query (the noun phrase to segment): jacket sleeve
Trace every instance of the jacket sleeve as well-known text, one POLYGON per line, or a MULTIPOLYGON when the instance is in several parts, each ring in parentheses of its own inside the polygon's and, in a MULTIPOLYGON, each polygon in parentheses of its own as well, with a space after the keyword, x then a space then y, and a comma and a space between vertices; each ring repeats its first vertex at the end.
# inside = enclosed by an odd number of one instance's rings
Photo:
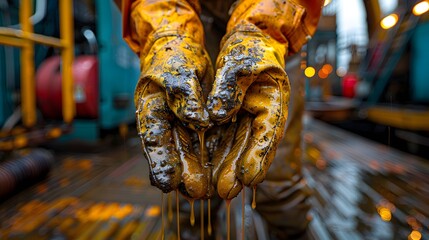
POLYGON ((150 47, 152 41, 161 36, 170 34, 185 35, 192 38, 197 42, 203 44, 204 40, 204 36, 203 27, 198 15, 201 10, 198 0, 122 0, 121 9, 122 13, 123 33, 123 37, 133 51, 140 55, 145 55, 150 47))
POLYGON ((293 54, 299 51, 301 48, 315 32, 321 13, 323 4, 323 0, 241 0, 236 6, 227 25, 227 33, 233 31, 234 27, 242 23, 251 23, 276 40, 280 43, 285 44, 288 48, 289 54, 293 54))

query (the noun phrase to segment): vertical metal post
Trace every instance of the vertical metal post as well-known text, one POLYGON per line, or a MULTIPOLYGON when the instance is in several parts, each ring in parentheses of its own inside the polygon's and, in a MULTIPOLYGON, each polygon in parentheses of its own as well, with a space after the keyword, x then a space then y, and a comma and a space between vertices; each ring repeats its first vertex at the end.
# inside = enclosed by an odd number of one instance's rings
POLYGON ((71 123, 74 117, 75 113, 74 91, 74 87, 72 73, 72 67, 74 55, 73 40, 74 42, 73 29, 73 7, 72 0, 59 0, 60 24, 60 36, 63 47, 61 52, 62 66, 62 111, 64 122, 71 123))
MULTIPOLYGON (((35 125, 36 121, 36 108, 35 87, 35 83, 34 44, 31 40, 26 40, 21 49, 21 96, 22 112, 23 124, 27 127, 31 127, 35 125)), ((21 0, 19 14, 19 18, 23 33, 24 36, 30 36, 33 32, 33 27, 30 21, 30 17, 32 13, 33 5, 32 7, 33 0, 21 0)))

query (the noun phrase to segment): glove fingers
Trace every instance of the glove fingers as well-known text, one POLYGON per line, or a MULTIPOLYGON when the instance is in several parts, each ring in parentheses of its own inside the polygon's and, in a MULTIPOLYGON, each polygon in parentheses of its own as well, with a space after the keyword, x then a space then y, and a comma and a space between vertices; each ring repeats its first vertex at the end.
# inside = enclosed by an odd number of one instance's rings
POLYGON ((223 50, 229 53, 225 56, 221 57, 219 65, 220 65, 216 73, 215 80, 212 90, 209 95, 207 105, 210 116, 212 120, 220 124, 229 121, 238 111, 241 107, 242 102, 248 88, 252 83, 257 75, 258 71, 258 63, 262 60, 259 58, 254 56, 254 52, 258 49, 254 47, 247 47, 244 42, 237 43, 239 44, 232 45, 231 49, 223 50))
POLYGON ((200 161, 201 159, 197 157, 193 150, 192 141, 190 136, 186 129, 180 124, 182 123, 177 122, 174 127, 173 132, 173 136, 177 151, 179 154, 180 160, 182 164, 182 183, 179 188, 182 193, 183 194, 188 197, 196 199, 203 198, 207 192, 208 180, 207 174, 208 170, 201 165, 200 161))
POLYGON ((193 130, 206 129, 209 125, 209 116, 207 111, 204 106, 204 102, 203 98, 202 89, 199 83, 198 77, 194 71, 187 69, 183 67, 179 67, 177 73, 165 73, 162 75, 167 94, 167 99, 169 107, 182 122, 189 125, 193 130))
POLYGON ((220 170, 222 165, 230 152, 233 146, 235 134, 237 129, 237 123, 231 123, 227 130, 224 134, 219 145, 215 151, 214 151, 211 163, 213 164, 212 179, 214 183, 218 183, 218 174, 220 170))
POLYGON ((191 128, 195 130, 207 128, 210 125, 208 112, 205 108, 205 102, 204 94, 211 84, 213 73, 211 62, 206 52, 200 44, 194 43, 189 37, 177 38, 177 36, 171 36, 158 39, 153 45, 148 55, 143 57, 142 62, 142 81, 149 80, 156 82, 160 86, 166 89, 167 102, 170 108, 180 120, 191 128), (204 86, 204 92, 203 90, 202 85, 204 86))
POLYGON ((289 88, 287 76, 283 70, 274 68, 261 74, 256 82, 249 88, 244 101, 243 108, 256 116, 251 124, 252 136, 249 141, 246 149, 242 155, 241 170, 238 174, 241 181, 247 186, 253 186, 263 181, 274 157, 278 145, 283 136, 288 110, 289 92, 289 88))
MULTIPOLYGON (((232 142, 231 139, 232 136, 233 143, 227 156, 223 160, 217 174, 217 190, 220 197, 224 199, 231 199, 237 196, 242 189, 242 185, 241 181, 237 177, 237 173, 242 171, 240 163, 241 163, 242 155, 246 148, 247 144, 251 137, 251 130, 252 118, 247 115, 243 116, 232 130, 233 134, 226 136, 225 141, 228 142, 232 142)), ((227 149, 219 149, 222 151, 227 149)))
POLYGON ((172 115, 165 100, 165 92, 153 82, 149 82, 143 85, 139 85, 136 91, 137 121, 138 132, 141 139, 145 157, 146 157, 149 164, 149 169, 151 184, 157 187, 166 193, 171 191, 177 188, 181 180, 181 165, 179 156, 175 148, 172 132, 172 115))

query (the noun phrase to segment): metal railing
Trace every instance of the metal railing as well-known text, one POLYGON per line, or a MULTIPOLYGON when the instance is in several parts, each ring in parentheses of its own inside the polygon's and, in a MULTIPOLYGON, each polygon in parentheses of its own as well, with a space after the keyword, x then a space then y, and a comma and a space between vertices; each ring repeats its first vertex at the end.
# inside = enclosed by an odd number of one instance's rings
POLYGON ((65 123, 71 123, 75 114, 75 105, 73 95, 72 65, 74 56, 73 16, 73 0, 60 0, 59 4, 60 38, 55 38, 34 33, 31 19, 31 15, 33 11, 33 0, 21 0, 19 8, 19 20, 21 29, 17 29, 4 27, 0 27, 0 44, 21 48, 20 68, 21 70, 21 99, 22 119, 25 127, 32 127, 37 123, 36 106, 34 44, 40 44, 55 47, 61 49, 61 57, 62 63, 61 67, 62 77, 62 115, 65 123))

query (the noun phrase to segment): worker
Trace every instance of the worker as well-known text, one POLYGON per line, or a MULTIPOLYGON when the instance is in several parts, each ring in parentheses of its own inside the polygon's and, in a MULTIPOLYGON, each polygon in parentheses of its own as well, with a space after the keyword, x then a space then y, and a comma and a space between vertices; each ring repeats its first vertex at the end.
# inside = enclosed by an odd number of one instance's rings
POLYGON ((123 16, 123 35, 125 40, 141 59, 141 75, 135 91, 135 99, 138 131, 142 141, 144 155, 148 159, 151 183, 166 193, 178 189, 187 197, 198 199, 219 196, 224 199, 232 199, 240 192, 243 186, 258 187, 256 199, 258 212, 266 222, 272 239, 305 239, 306 233, 309 192, 302 177, 300 147, 303 105, 302 94, 292 88, 285 70, 285 57, 298 52, 315 31, 321 12, 323 0, 243 0, 235 2, 221 45, 215 72, 204 46, 204 31, 199 16, 201 10, 198 0, 123 0, 121 7, 123 16), (215 147, 210 147, 200 155, 224 157, 210 160, 214 165, 211 172, 198 159, 198 150, 193 144, 196 132, 206 132, 206 139, 215 140, 215 147), (288 120, 289 101, 294 103, 288 120))

